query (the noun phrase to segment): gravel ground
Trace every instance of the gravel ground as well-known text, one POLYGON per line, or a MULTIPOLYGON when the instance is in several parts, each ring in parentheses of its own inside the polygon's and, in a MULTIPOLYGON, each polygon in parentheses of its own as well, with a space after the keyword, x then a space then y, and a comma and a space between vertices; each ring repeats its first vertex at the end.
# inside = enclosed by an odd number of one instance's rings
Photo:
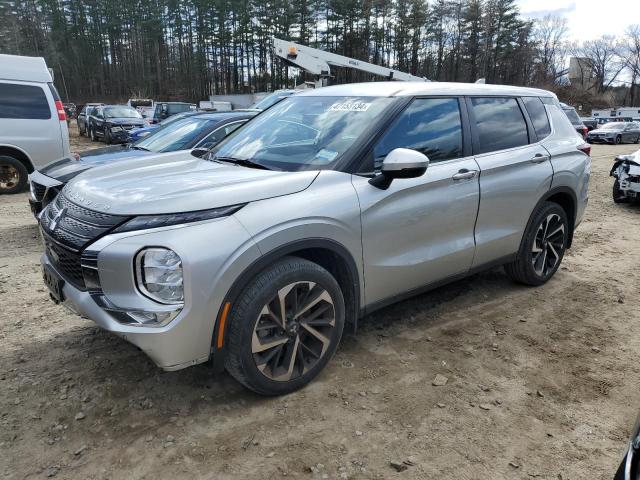
MULTIPOLYGON (((243 389, 225 374, 215 376, 206 364, 171 373, 160 372, 137 348, 51 303, 43 284, 38 261, 42 250, 36 225, 28 210, 27 194, 0 197, 0 313, 0 478, 139 479, 315 478, 560 479, 611 479, 622 454, 639 405, 640 352, 639 265, 640 206, 613 205, 608 172, 613 155, 635 151, 637 145, 594 146, 591 198, 587 214, 557 276, 541 288, 527 288, 511 283, 498 268, 384 309, 365 319, 357 336, 348 335, 325 371, 305 390, 280 398, 261 398, 243 389)), ((74 135, 74 149, 96 145, 74 135)))

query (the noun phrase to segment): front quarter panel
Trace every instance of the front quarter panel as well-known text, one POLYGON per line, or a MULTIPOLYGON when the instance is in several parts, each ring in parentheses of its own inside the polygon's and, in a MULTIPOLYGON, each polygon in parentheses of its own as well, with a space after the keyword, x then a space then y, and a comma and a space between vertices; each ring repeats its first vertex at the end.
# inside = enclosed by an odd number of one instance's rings
POLYGON ((360 286, 360 305, 364 305, 363 290, 362 254, 360 208, 357 196, 353 187, 350 174, 334 171, 322 171, 315 180, 307 189, 294 194, 253 202, 246 206, 235 215, 250 233, 263 255, 295 242, 303 246, 305 240, 329 240, 337 243, 349 252, 357 267, 358 279, 360 286))

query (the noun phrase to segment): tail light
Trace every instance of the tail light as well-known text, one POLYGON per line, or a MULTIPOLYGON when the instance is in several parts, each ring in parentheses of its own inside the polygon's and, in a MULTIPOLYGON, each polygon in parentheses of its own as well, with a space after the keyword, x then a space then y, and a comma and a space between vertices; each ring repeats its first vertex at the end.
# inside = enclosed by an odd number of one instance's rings
POLYGON ((55 102, 56 110, 57 108, 58 117, 60 121, 66 121, 66 115, 63 104, 60 100, 56 100, 55 102))
POLYGON ((590 156, 591 150, 591 145, 586 143, 577 147, 578 149, 579 150, 589 156, 590 156))

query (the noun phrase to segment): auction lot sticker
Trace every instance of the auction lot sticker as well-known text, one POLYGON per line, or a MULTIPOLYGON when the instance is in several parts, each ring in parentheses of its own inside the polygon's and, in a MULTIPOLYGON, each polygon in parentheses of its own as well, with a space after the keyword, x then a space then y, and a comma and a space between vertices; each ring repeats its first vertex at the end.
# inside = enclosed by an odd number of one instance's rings
POLYGON ((352 102, 336 103, 332 105, 329 109, 329 111, 351 111, 362 112, 367 111, 371 104, 372 103, 367 103, 359 101, 354 101, 352 102))

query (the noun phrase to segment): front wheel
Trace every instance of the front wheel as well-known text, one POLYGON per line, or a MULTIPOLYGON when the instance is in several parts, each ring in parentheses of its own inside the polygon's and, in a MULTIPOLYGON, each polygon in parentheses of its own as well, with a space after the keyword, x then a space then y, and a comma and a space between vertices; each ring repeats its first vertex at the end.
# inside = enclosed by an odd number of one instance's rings
POLYGON ((13 157, 2 155, 0 157, 0 194, 12 194, 21 192, 26 188, 28 176, 28 172, 23 163, 13 157))
POLYGON ((281 395, 300 389, 318 375, 334 354, 341 339, 345 318, 344 298, 339 285, 333 276, 321 266, 307 260, 295 257, 285 257, 257 275, 243 291, 230 312, 225 363, 226 370, 244 386, 262 395, 281 395))
POLYGON ((90 140, 94 142, 98 140, 97 139, 93 128, 89 128, 89 134, 90 140))
POLYGON ((616 136, 615 140, 615 144, 617 145, 621 143, 622 141, 622 139, 620 135, 619 135, 617 136, 616 136))
POLYGON ((518 282, 528 285, 537 286, 546 283, 555 273, 559 267, 568 243, 569 226, 566 213, 561 206, 553 202, 544 202, 535 210, 525 233, 520 249, 514 262, 505 265, 505 270, 509 277, 518 282))
POLYGON ((109 129, 106 129, 104 136, 105 142, 105 144, 110 145, 112 142, 110 131, 109 129))

